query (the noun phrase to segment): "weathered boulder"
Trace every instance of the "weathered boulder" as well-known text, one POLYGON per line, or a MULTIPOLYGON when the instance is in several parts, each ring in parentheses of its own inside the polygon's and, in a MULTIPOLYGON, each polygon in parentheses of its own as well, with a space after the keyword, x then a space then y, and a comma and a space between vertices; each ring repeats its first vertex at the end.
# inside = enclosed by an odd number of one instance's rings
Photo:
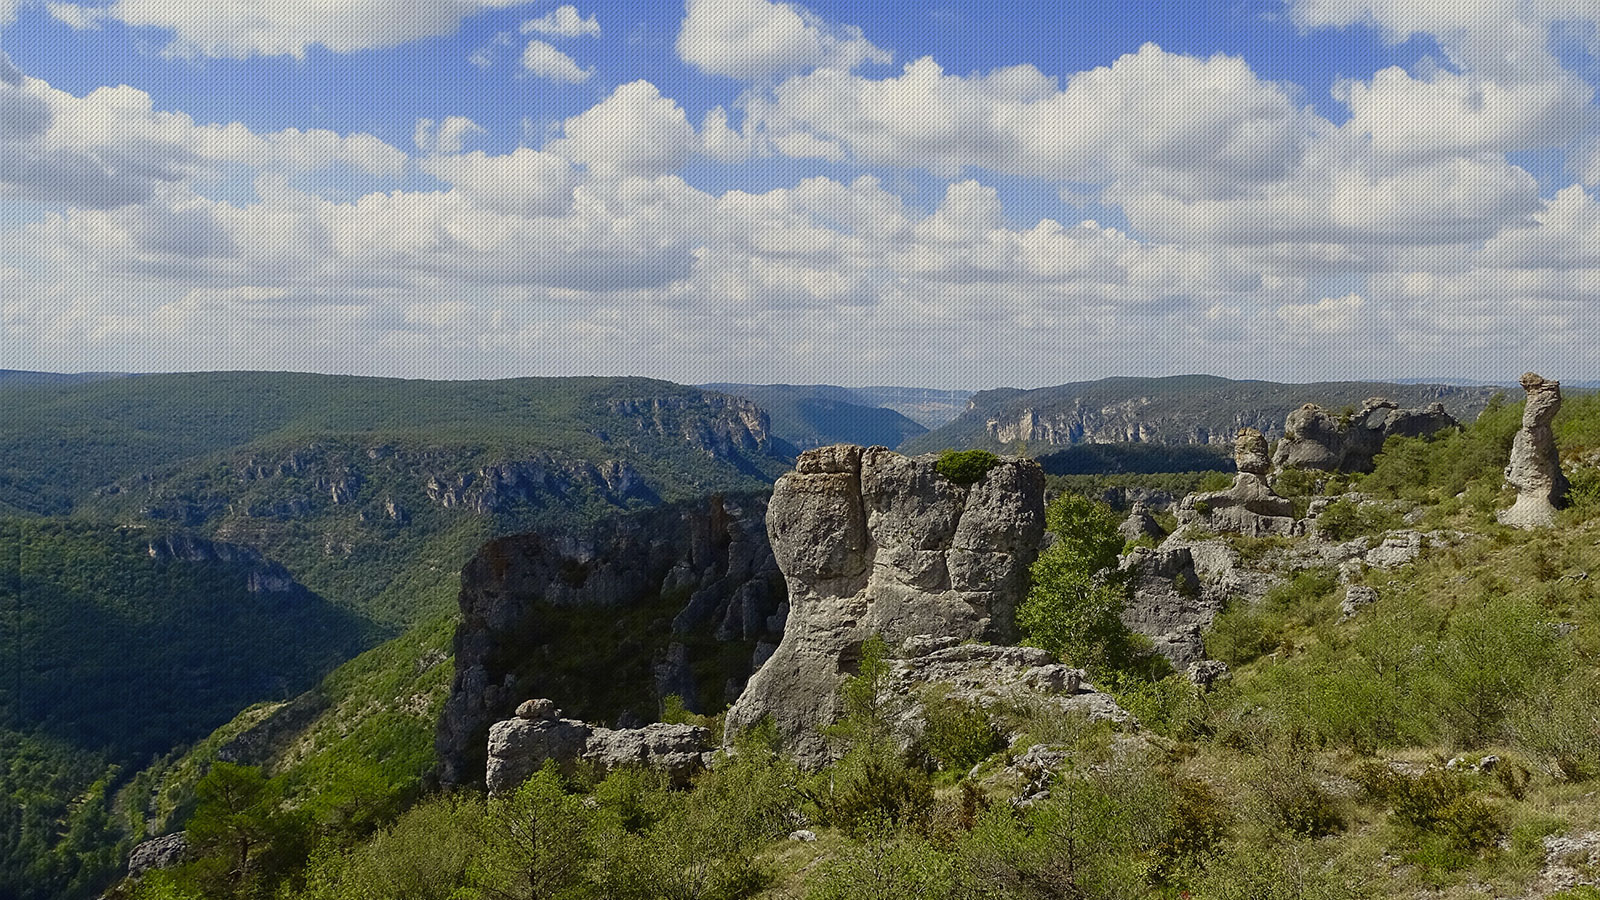
POLYGON ((1203 632, 1212 622, 1222 607, 1222 598, 1216 592, 1204 592, 1190 547, 1178 546, 1168 549, 1136 548, 1121 560, 1119 567, 1129 578, 1130 594, 1121 617, 1128 629, 1151 638, 1152 648, 1179 668, 1204 658, 1203 632))
POLYGON ((1240 429, 1235 445, 1235 460, 1239 471, 1232 486, 1224 491, 1190 494, 1179 503, 1176 515, 1180 527, 1192 525, 1210 531, 1242 534, 1253 537, 1292 534, 1295 524, 1292 501, 1275 494, 1265 479, 1271 464, 1267 456, 1267 443, 1261 432, 1252 428, 1240 429))
POLYGON ((571 774, 582 761, 592 765, 602 774, 630 766, 650 768, 662 772, 674 787, 686 787, 694 775, 705 768, 713 749, 710 730, 687 724, 654 723, 637 729, 609 729, 562 717, 549 699, 529 700, 520 706, 518 717, 496 723, 490 728, 485 783, 491 795, 514 789, 550 760, 564 773, 571 774), (527 708, 529 716, 519 714, 527 708))
POLYGON ((1522 376, 1520 383, 1527 396, 1521 427, 1515 436, 1505 474, 1506 484, 1519 492, 1513 507, 1500 512, 1498 518, 1504 524, 1520 528, 1548 527, 1554 524, 1556 511, 1565 501, 1569 483, 1561 469, 1551 424, 1562 403, 1559 382, 1547 380, 1530 371, 1522 376))
MULTIPOLYGON (((888 713, 896 736, 904 748, 911 746, 925 732, 929 699, 991 713, 991 722, 1006 719, 1002 713, 1025 709, 1049 717, 1076 715, 1090 721, 1108 720, 1130 729, 1138 728, 1133 716, 1088 682, 1085 671, 1058 664, 1050 653, 1038 648, 970 643, 945 645, 947 641, 928 635, 914 637, 902 644, 901 657, 893 661, 880 702, 888 713)), ((1006 734, 1007 741, 1014 741, 1021 733, 1006 734)))
POLYGON ((189 844, 185 833, 179 832, 147 840, 134 847, 129 856, 128 867, 128 876, 137 876, 149 871, 171 868, 180 864, 187 859, 189 852, 189 844))
POLYGON ((789 588, 789 614, 782 640, 727 714, 729 739, 770 714, 785 746, 805 765, 821 764, 829 754, 818 727, 837 718, 837 687, 857 669, 862 642, 878 634, 895 647, 912 635, 927 634, 1005 643, 1016 640, 1014 614, 1044 531, 1043 472, 1031 459, 1002 458, 982 479, 971 485, 956 484, 937 472, 935 456, 908 458, 885 449, 836 445, 802 453, 795 471, 777 480, 766 521, 774 555, 789 588))
POLYGON ((1168 535, 1154 517, 1144 500, 1136 500, 1131 507, 1129 515, 1118 527, 1118 533, 1126 542, 1133 542, 1148 537, 1159 542, 1168 535))
POLYGON ((579 720, 559 718, 543 719, 526 719, 518 717, 498 722, 490 727, 485 782, 491 794, 514 789, 543 766, 546 761, 553 759, 564 774, 572 774, 583 755, 592 727, 579 720))
POLYGON ((1271 460, 1276 467, 1335 472, 1370 472, 1385 441, 1389 436, 1420 437, 1460 426, 1438 402, 1416 409, 1401 409, 1393 402, 1383 398, 1371 398, 1357 411, 1348 415, 1336 415, 1315 404, 1307 403, 1286 417, 1283 437, 1271 460))
POLYGON ((664 774, 674 787, 687 787, 694 775, 704 769, 713 750, 712 734, 708 728, 685 724, 654 723, 637 729, 594 729, 589 736, 583 754, 584 759, 595 764, 603 773, 630 766, 639 766, 656 770, 664 774))

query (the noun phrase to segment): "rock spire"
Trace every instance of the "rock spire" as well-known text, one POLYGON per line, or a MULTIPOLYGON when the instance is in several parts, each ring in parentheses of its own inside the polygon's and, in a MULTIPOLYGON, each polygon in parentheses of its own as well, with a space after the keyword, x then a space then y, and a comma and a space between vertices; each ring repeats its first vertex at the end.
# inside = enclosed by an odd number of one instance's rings
POLYGON ((1506 484, 1519 492, 1515 504, 1498 515, 1503 524, 1521 528, 1547 527, 1554 524, 1556 509, 1564 502, 1568 484, 1561 470, 1551 424, 1562 402, 1559 382, 1545 379, 1529 371, 1519 381, 1527 396, 1521 428, 1515 436, 1505 474, 1506 484))

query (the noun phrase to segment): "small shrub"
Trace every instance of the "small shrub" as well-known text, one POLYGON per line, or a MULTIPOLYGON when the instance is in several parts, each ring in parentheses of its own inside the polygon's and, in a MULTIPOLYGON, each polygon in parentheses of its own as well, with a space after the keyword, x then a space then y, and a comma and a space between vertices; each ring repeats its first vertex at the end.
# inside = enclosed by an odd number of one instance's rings
POLYGON ((1205 474, 1196 488, 1196 492, 1206 493, 1226 490, 1232 486, 1235 479, 1234 473, 1213 471, 1205 474))
POLYGON ((1234 603, 1216 618, 1203 638, 1207 655, 1220 660, 1235 668, 1270 653, 1278 644, 1278 632, 1262 613, 1247 603, 1234 603))
POLYGON ((923 748, 937 768, 941 770, 963 773, 982 760, 1005 748, 1007 742, 984 711, 975 705, 944 700, 930 703, 925 707, 926 725, 922 739, 923 748))
POLYGON ((1316 473, 1295 467, 1288 467, 1279 471, 1275 477, 1272 486, 1275 493, 1287 498, 1305 497, 1315 493, 1318 478, 1316 473))
POLYGON ((1232 814, 1220 796, 1205 782, 1190 778, 1181 778, 1172 784, 1171 820, 1165 834, 1152 850, 1151 877, 1159 883, 1172 883, 1184 874, 1202 869, 1207 861, 1217 854, 1232 822, 1232 814))
POLYGON ((1369 796, 1390 804, 1394 819, 1416 833, 1423 862, 1435 868, 1454 869, 1464 864, 1461 857, 1470 857, 1496 845, 1505 834, 1506 826, 1502 815, 1474 793, 1473 776, 1440 768, 1432 768, 1420 775, 1410 776, 1370 762, 1359 771, 1357 780, 1369 796))
POLYGON ((831 768, 818 776, 808 793, 825 822, 858 839, 892 830, 917 829, 924 823, 933 806, 932 787, 925 773, 907 766, 888 747, 860 747, 852 751, 831 768))
POLYGON ((1388 508, 1371 504, 1359 504, 1346 500, 1338 500, 1328 505, 1316 518, 1315 527, 1321 534, 1334 541, 1346 541, 1366 535, 1378 535, 1403 523, 1401 517, 1388 508))
POLYGON ((937 472, 956 484, 968 485, 981 481, 1000 460, 996 455, 986 450, 975 449, 964 451, 945 450, 934 465, 937 472))

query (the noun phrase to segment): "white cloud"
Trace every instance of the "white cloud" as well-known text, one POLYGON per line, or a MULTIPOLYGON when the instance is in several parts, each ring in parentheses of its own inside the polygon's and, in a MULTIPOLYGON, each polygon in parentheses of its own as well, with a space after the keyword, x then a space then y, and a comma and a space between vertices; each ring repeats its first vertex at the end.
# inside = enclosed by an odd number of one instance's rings
POLYGON ((1339 298, 1324 298, 1312 304, 1287 304, 1277 307, 1276 316, 1290 333, 1301 334, 1332 335, 1352 330, 1367 302, 1358 294, 1352 293, 1339 298))
POLYGON ((685 164, 700 143, 682 108, 673 100, 663 96, 652 82, 641 80, 618 86, 608 98, 586 111, 565 121, 562 138, 551 143, 549 149, 600 174, 651 175, 676 171, 685 164))
POLYGON ((929 57, 911 63, 897 76, 878 80, 827 69, 780 83, 770 98, 754 98, 748 105, 746 130, 765 134, 775 147, 795 134, 811 136, 819 147, 840 146, 859 162, 922 168, 950 176, 974 165, 1009 173, 1094 183, 1119 178, 1158 178, 1196 192, 1230 191, 1238 182, 1277 178, 1294 165, 1317 123, 1279 88, 1256 78, 1242 59, 1219 55, 1205 60, 1169 53, 1150 43, 1111 65, 1073 75, 1065 89, 1029 64, 971 76, 949 76, 929 57))
POLYGON ((222 0, 210 3, 174 3, 169 0, 118 0, 105 8, 56 3, 51 12, 62 21, 87 25, 106 17, 134 27, 153 27, 174 33, 164 52, 170 55, 245 58, 256 56, 304 56, 309 47, 319 46, 336 53, 394 46, 423 38, 454 34, 463 19, 487 11, 525 5, 536 0, 435 0, 421 4, 408 0, 283 0, 266 4, 249 0, 222 0))
POLYGON ((1374 149, 1387 157, 1420 158, 1484 152, 1503 152, 1565 145, 1582 134, 1589 119, 1593 90, 1578 79, 1569 77, 1523 82, 1502 82, 1437 70, 1429 79, 1415 78, 1396 66, 1377 72, 1370 81, 1347 81, 1335 94, 1349 107, 1353 116, 1345 128, 1370 138, 1374 149))
POLYGON ((53 89, 41 80, 0 75, 0 183, 15 197, 93 208, 108 208, 144 201, 161 185, 215 176, 224 165, 242 165, 258 171, 309 172, 343 165, 379 177, 398 177, 406 165, 406 154, 367 134, 339 135, 329 131, 288 129, 272 133, 257 133, 239 123, 201 125, 185 114, 155 110, 149 94, 131 87, 100 88, 81 98, 53 89))
POLYGON ((417 148, 425 153, 455 154, 461 151, 468 140, 488 132, 480 126, 465 116, 450 116, 440 121, 424 118, 417 120, 413 136, 413 140, 417 148))
POLYGON ((858 27, 831 25, 799 5, 762 0, 688 0, 676 44, 679 58, 705 72, 750 81, 826 68, 849 71, 864 63, 887 63, 893 58, 890 53, 868 42, 858 27))
POLYGON ((503 214, 529 216, 562 214, 571 207, 573 191, 579 183, 579 177, 568 161, 557 155, 519 147, 509 155, 490 157, 480 151, 458 156, 434 156, 421 161, 421 167, 430 174, 454 186, 474 203, 503 214))
POLYGON ((581 83, 589 79, 594 73, 594 68, 583 69, 569 56, 548 43, 535 39, 528 42, 521 59, 521 64, 526 71, 538 77, 565 83, 581 83))
POLYGON ((520 29, 523 34, 538 33, 561 38, 573 38, 587 36, 598 38, 601 36, 601 29, 596 16, 592 14, 585 20, 573 5, 562 5, 544 16, 523 22, 520 29))

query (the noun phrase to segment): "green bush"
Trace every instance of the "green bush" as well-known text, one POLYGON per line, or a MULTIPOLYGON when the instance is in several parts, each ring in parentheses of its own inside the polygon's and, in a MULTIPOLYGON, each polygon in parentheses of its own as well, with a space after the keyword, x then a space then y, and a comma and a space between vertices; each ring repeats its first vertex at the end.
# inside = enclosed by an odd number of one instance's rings
POLYGON ((814 780, 807 794, 825 822, 858 839, 890 831, 920 828, 925 824, 933 806, 932 786, 925 772, 906 765, 892 747, 880 744, 858 746, 814 780))
POLYGON ((1317 531, 1329 539, 1336 541, 1347 541, 1361 536, 1378 535, 1403 524, 1402 517, 1388 508, 1372 504, 1359 504, 1346 500, 1338 500, 1328 505, 1317 517, 1315 523, 1317 531))
POLYGON ((977 763, 1006 747, 1006 740, 984 711, 978 706, 944 699, 927 703, 925 709, 926 726, 921 739, 922 747, 938 770, 964 773, 977 763))
POLYGON ((940 456, 935 465, 935 470, 954 483, 966 485, 982 480, 1000 460, 996 455, 986 450, 974 449, 965 451, 946 450, 940 456))

